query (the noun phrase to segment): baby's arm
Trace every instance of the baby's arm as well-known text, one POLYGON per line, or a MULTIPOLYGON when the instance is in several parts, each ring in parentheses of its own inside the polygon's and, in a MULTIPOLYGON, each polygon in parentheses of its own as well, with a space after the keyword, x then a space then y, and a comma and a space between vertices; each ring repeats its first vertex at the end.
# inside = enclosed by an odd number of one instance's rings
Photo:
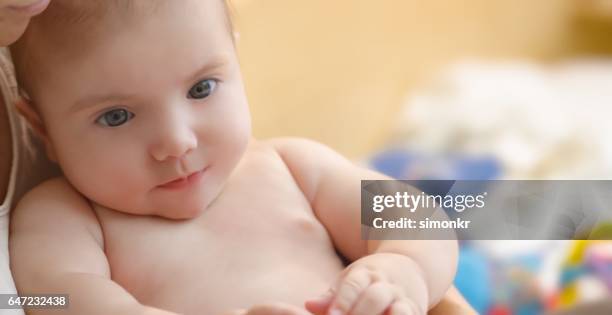
MULTIPOLYGON (((10 252, 11 256, 11 267, 18 290, 21 294, 69 294, 69 307, 59 314, 133 314, 168 315, 172 313, 142 305, 122 287, 110 279, 110 268, 103 249, 103 240, 101 228, 88 202, 74 191, 64 179, 53 179, 42 184, 27 194, 14 211, 11 220, 10 252)), ((27 314, 57 314, 58 310, 38 310, 30 309, 27 314)))
POLYGON ((280 139, 271 141, 292 173, 298 184, 310 202, 317 217, 326 228, 338 250, 353 263, 346 269, 340 279, 332 288, 331 309, 340 309, 341 314, 355 313, 378 314, 375 309, 383 306, 375 304, 387 302, 387 311, 393 314, 423 314, 440 300, 451 286, 456 269, 458 251, 456 241, 423 241, 419 240, 395 241, 369 241, 361 239, 360 196, 361 180, 390 179, 381 174, 358 167, 332 150, 316 142, 299 139, 280 139), (399 301, 397 313, 391 307, 395 301, 399 301), (358 302, 365 299, 371 301, 367 303, 358 302))

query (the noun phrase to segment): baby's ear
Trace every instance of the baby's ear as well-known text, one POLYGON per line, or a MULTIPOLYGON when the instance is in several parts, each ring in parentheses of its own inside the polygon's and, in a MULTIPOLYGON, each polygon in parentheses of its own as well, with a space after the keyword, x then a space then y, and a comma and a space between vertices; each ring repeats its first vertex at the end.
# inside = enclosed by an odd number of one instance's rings
POLYGON ((49 139, 48 134, 41 117, 35 108, 30 98, 22 93, 18 98, 15 103, 15 107, 18 113, 26 120, 37 137, 39 137, 43 142, 45 146, 48 159, 56 162, 56 159, 53 148, 49 139))
POLYGON ((25 95, 21 94, 15 102, 15 106, 19 114, 28 122, 30 126, 37 136, 42 138, 46 137, 47 133, 41 118, 34 106, 31 100, 25 95))

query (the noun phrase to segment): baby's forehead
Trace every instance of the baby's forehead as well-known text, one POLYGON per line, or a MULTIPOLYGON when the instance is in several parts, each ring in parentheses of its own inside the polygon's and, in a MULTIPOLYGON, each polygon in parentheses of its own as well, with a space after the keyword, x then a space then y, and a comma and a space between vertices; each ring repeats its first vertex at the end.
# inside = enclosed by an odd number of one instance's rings
POLYGON ((82 24, 92 21, 98 21, 113 14, 120 14, 126 16, 130 15, 151 13, 165 4, 169 4, 173 1, 155 0, 106 0, 102 1, 64 0, 53 0, 45 12, 40 16, 50 19, 53 23, 82 24))
POLYGON ((11 49, 14 61, 18 81, 28 94, 32 93, 33 88, 45 83, 40 81, 49 77, 45 71, 54 64, 58 64, 57 60, 76 59, 89 51, 96 48, 100 38, 111 36, 130 28, 130 25, 136 25, 144 18, 157 18, 156 14, 173 10, 179 11, 183 14, 190 5, 214 5, 221 8, 219 12, 227 23, 219 23, 219 28, 226 32, 232 38, 232 32, 226 4, 224 0, 108 0, 103 1, 63 0, 53 0, 47 10, 33 19, 30 26, 24 35, 11 49))
POLYGON ((188 18, 189 12, 184 10, 193 5, 206 6, 208 10, 214 10, 216 6, 222 8, 217 12, 225 18, 231 34, 233 34, 231 19, 229 12, 228 5, 225 0, 106 0, 102 1, 80 0, 53 0, 45 11, 33 19, 30 28, 37 28, 39 33, 45 33, 45 35, 58 35, 64 37, 65 32, 84 35, 80 37, 88 37, 92 30, 103 28, 115 29, 113 26, 120 28, 127 23, 137 21, 144 17, 150 17, 159 11, 170 11, 174 9, 180 10, 184 16, 178 18, 188 18))

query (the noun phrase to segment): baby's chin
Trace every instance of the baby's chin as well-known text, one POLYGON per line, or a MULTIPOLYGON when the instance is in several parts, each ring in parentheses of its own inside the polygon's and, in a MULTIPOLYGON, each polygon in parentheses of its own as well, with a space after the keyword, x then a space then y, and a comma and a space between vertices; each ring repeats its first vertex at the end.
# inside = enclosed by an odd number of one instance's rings
POLYGON ((129 211, 132 209, 125 209, 125 212, 131 212, 131 214, 156 216, 167 219, 178 220, 195 219, 204 213, 211 203, 213 201, 203 196, 197 196, 200 197, 189 200, 176 198, 168 203, 164 203, 163 205, 157 204, 150 205, 139 211, 129 211))
POLYGON ((189 205, 183 205, 175 207, 171 209, 167 209, 157 211, 153 215, 168 219, 177 220, 184 220, 193 219, 198 217, 205 212, 209 205, 210 201, 208 202, 202 202, 197 204, 189 205))
POLYGON ((180 220, 197 218, 205 212, 214 201, 221 191, 221 187, 209 187, 205 190, 202 190, 198 193, 194 192, 193 199, 189 198, 181 199, 176 198, 172 200, 173 205, 161 207, 155 207, 156 210, 150 214, 169 219, 180 220))
POLYGON ((197 218, 206 211, 209 203, 197 203, 199 204, 188 205, 184 204, 164 207, 148 207, 136 209, 132 208, 116 208, 106 207, 112 210, 126 214, 140 216, 154 216, 174 220, 184 220, 197 218))
POLYGON ((96 206, 129 215, 142 216, 152 216, 175 220, 193 219, 198 217, 203 214, 212 202, 217 194, 211 194, 211 192, 200 193, 194 192, 191 199, 189 196, 164 196, 164 198, 146 198, 149 196, 143 196, 140 198, 134 198, 130 200, 126 200, 126 198, 107 198, 107 200, 96 200, 90 199, 96 206), (119 202, 115 201, 123 200, 119 202))

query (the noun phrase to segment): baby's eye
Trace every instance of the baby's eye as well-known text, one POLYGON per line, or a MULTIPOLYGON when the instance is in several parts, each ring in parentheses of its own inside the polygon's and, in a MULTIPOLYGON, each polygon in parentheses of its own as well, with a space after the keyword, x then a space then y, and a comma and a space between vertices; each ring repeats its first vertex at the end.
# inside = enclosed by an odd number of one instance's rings
POLYGON ((116 127, 122 125, 134 117, 134 114, 124 109, 113 109, 101 115, 96 121, 96 122, 105 126, 112 127, 116 127))
POLYGON ((190 98, 197 99, 202 99, 207 97, 213 92, 215 88, 217 83, 216 80, 210 79, 206 79, 197 83, 193 86, 190 89, 188 93, 190 98))

